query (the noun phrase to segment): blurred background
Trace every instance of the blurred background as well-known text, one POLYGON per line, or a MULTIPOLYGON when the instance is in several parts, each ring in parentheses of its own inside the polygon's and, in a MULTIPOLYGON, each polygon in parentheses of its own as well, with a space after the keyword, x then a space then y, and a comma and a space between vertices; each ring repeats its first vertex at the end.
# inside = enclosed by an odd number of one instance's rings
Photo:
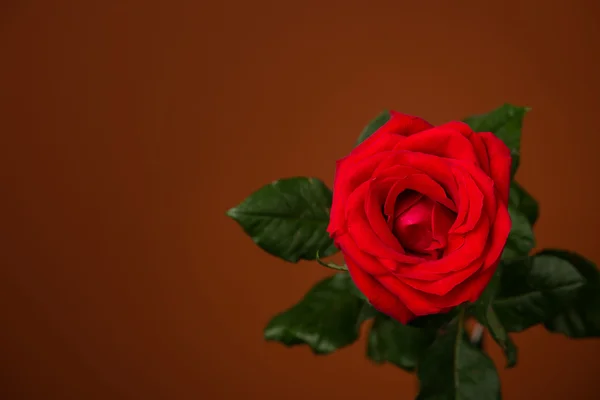
MULTIPOLYGON (((327 271, 311 263, 287 264, 260 251, 224 213, 260 186, 283 176, 312 175, 332 184, 334 162, 349 151, 362 127, 382 110, 389 108, 423 117, 436 124, 491 110, 505 102, 533 107, 525 122, 519 180, 541 203, 541 217, 536 228, 538 247, 566 247, 600 263, 598 195, 600 119, 600 3, 593 1, 430 1, 262 1, 112 1, 4 0, 0 2, 0 255, 0 399, 31 399, 414 399, 417 387, 415 377, 390 366, 374 366, 364 356, 365 340, 328 357, 316 357, 305 347, 291 349, 262 341, 262 329, 271 316, 295 303, 327 271)), ((521 359, 516 369, 504 370, 501 352, 489 341, 490 351, 499 368, 505 399, 597 399, 600 340, 573 341, 537 328, 515 335, 521 359)))

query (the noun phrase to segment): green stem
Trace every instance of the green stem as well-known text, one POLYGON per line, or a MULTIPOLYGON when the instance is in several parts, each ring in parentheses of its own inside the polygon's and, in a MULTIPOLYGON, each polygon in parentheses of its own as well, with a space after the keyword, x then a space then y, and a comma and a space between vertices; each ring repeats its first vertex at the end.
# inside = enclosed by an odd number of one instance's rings
POLYGON ((457 324, 457 329, 455 341, 454 346, 454 363, 453 367, 455 398, 459 398, 458 393, 458 381, 459 383, 458 371, 459 369, 457 364, 458 356, 459 349, 462 342, 464 332, 465 328, 465 322, 466 306, 462 305, 458 307, 460 307, 457 324))
POLYGON ((327 263, 321 260, 319 255, 319 251, 317 251, 316 256, 316 260, 320 265, 334 270, 343 271, 348 271, 347 267, 344 265, 339 265, 332 263, 327 263))

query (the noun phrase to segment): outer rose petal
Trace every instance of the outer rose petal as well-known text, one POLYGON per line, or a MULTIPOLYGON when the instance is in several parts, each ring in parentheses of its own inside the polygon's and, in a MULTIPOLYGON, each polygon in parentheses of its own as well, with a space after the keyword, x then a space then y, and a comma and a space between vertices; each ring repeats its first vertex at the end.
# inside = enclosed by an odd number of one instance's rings
POLYGON ((507 208, 502 202, 498 202, 498 207, 494 224, 490 233, 490 246, 487 252, 486 258, 484 262, 484 267, 489 267, 496 263, 500 257, 506 243, 512 224, 507 208))
POLYGON ((362 293, 367 297, 374 308, 383 313, 405 324, 415 317, 402 302, 395 296, 387 290, 371 276, 365 272, 353 261, 352 257, 346 256, 345 261, 349 272, 355 284, 362 293))
POLYGON ((455 288, 442 296, 437 295, 418 290, 406 284, 404 281, 391 274, 378 276, 375 279, 385 288, 399 298, 402 303, 413 313, 418 316, 439 313, 442 309, 459 305, 469 300, 472 294, 468 286, 463 287, 465 290, 455 290, 455 288))
POLYGON ((475 302, 481 295, 490 281, 492 277, 496 270, 497 264, 493 268, 489 268, 478 273, 473 275, 469 278, 462 284, 455 287, 454 291, 464 293, 466 299, 465 301, 471 302, 475 302))
POLYGON ((427 154, 410 152, 411 151, 398 151, 394 152, 390 152, 388 157, 383 158, 380 163, 373 172, 373 177, 387 177, 390 170, 397 165, 402 165, 409 166, 421 171, 425 174, 430 176, 434 180, 439 183, 448 194, 450 198, 457 198, 458 194, 458 189, 450 167, 452 160, 445 159, 427 154))
POLYGON ((505 204, 508 204, 510 184, 511 157, 509 149, 501 140, 491 133, 487 132, 479 134, 483 141, 486 147, 490 162, 490 175, 500 193, 500 197, 505 204))
POLYGON ((454 129, 464 135, 471 143, 478 160, 478 164, 485 173, 489 175, 490 163, 487 149, 480 134, 475 133, 470 127, 469 125, 463 122, 456 121, 452 121, 439 126, 439 128, 445 127, 450 129, 454 129))
POLYGON ((374 277, 388 274, 392 271, 389 267, 394 265, 383 263, 378 259, 362 251, 357 245, 350 234, 345 234, 336 239, 336 244, 342 252, 345 258, 352 257, 355 264, 360 265, 363 271, 374 277))
POLYGON ((437 127, 411 136, 399 141, 397 145, 392 149, 397 150, 404 150, 423 153, 441 157, 450 158, 472 162, 477 165, 479 162, 470 141, 464 135, 457 131, 452 129, 437 127))
POLYGON ((469 138, 473 146, 475 152, 479 160, 479 165, 483 172, 489 176, 490 172, 490 162, 488 153, 487 148, 480 134, 472 134, 469 138))
POLYGON ((354 157, 365 157, 382 151, 391 149, 394 145, 398 143, 398 136, 408 136, 433 127, 431 124, 420 118, 392 111, 389 120, 368 138, 352 150, 350 155, 354 157))
POLYGON ((381 129, 398 135, 407 136, 429 129, 433 127, 430 123, 419 117, 408 115, 394 111, 390 111, 391 118, 381 129))
POLYGON ((330 214, 330 222, 327 230, 332 237, 344 230, 345 222, 345 204, 348 198, 356 188, 369 179, 376 168, 386 158, 386 154, 377 154, 357 162, 348 156, 340 160, 336 163, 336 170, 334 180, 334 184, 333 199, 330 214))

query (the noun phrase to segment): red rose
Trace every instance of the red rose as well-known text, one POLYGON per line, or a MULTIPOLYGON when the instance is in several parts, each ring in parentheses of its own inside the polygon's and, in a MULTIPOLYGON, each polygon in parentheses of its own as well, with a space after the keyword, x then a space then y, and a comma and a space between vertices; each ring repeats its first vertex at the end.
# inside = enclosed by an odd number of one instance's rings
POLYGON ((494 273, 511 227, 507 206, 509 192, 511 159, 509 149, 492 133, 475 133, 464 123, 452 122, 436 127, 419 118, 392 112, 390 120, 337 164, 331 217, 328 231, 343 255, 349 271, 356 285, 376 309, 404 323, 418 316, 445 312, 462 303, 476 301, 494 273))

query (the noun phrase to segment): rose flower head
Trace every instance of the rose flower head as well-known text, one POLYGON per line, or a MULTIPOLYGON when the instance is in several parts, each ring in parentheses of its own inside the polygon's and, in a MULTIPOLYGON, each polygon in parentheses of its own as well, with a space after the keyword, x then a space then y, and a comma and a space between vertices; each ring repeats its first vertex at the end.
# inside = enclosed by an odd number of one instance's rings
POLYGON ((505 144, 490 132, 475 133, 466 123, 454 122, 434 126, 420 118, 391 111, 391 118, 373 134, 355 148, 349 155, 337 162, 330 221, 328 232, 342 253, 354 283, 376 309, 403 323, 424 315, 443 313, 462 303, 475 301, 482 293, 495 271, 511 227, 507 206, 509 194, 511 155, 505 144))

